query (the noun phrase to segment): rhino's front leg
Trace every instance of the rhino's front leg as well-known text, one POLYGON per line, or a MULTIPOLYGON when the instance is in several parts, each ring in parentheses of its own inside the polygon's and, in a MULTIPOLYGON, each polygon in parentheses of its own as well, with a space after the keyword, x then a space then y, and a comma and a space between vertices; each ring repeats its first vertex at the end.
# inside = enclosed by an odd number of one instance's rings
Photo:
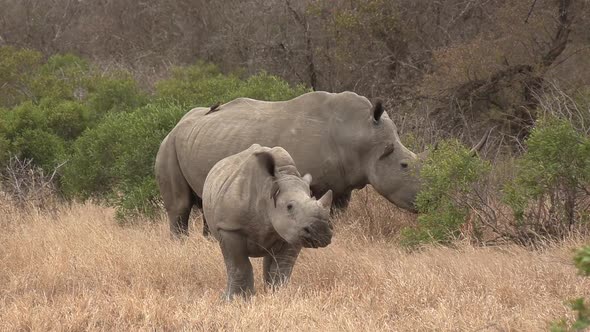
POLYGON ((220 231, 220 244, 227 270, 227 286, 225 296, 226 300, 230 300, 236 295, 247 297, 255 293, 254 286, 253 269, 247 251, 246 240, 239 234, 232 232, 220 231))
POLYGON ((294 265, 301 249, 301 247, 292 245, 285 243, 282 247, 277 250, 271 250, 269 255, 265 256, 263 262, 263 274, 265 284, 273 289, 276 287, 284 285, 289 281, 294 265))

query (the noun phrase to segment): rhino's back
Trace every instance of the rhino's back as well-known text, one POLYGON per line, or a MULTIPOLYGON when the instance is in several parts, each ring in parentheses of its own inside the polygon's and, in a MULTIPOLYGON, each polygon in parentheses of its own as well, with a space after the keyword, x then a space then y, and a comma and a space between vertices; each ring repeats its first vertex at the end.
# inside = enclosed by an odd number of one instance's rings
POLYGON ((255 143, 264 146, 282 146, 289 152, 301 174, 309 173, 313 176, 315 187, 331 188, 338 193, 338 184, 328 176, 342 180, 341 167, 337 166, 339 155, 348 148, 347 143, 334 141, 332 131, 337 130, 341 124, 348 121, 360 111, 370 107, 370 102, 365 98, 349 92, 337 94, 322 92, 312 92, 288 101, 278 102, 268 102, 245 98, 239 98, 221 106, 216 110, 207 114, 208 109, 198 108, 191 111, 180 121, 173 131, 179 164, 184 176, 197 195, 201 196, 203 184, 209 171, 219 160, 244 150, 255 143))

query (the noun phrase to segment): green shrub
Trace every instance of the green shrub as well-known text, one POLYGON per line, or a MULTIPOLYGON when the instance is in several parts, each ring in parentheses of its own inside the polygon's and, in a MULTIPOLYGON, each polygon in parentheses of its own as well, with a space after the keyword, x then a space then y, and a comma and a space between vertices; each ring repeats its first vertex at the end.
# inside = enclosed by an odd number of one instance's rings
POLYGON ((33 163, 51 172, 57 159, 56 153, 67 159, 71 143, 75 140, 87 129, 96 126, 107 113, 114 112, 127 112, 146 104, 148 100, 148 96, 139 89, 134 79, 126 72, 118 72, 102 73, 83 59, 73 55, 53 55, 45 62, 41 62, 41 55, 37 52, 6 47, 1 47, 0 52, 0 85, 4 87, 0 92, 0 97, 8 107, 0 112, 0 154, 0 166, 4 166, 10 153, 20 157, 33 158, 33 163), (48 150, 39 149, 37 142, 27 142, 28 138, 38 140, 44 136, 49 140, 41 145, 48 150), (48 146, 54 143, 58 145, 48 146))
POLYGON ((118 216, 123 218, 140 214, 153 215, 159 196, 155 181, 153 168, 157 151, 162 140, 190 108, 196 106, 209 106, 215 103, 228 101, 239 96, 259 98, 265 100, 284 100, 292 98, 306 90, 301 87, 291 88, 287 83, 275 77, 265 74, 256 75, 244 80, 231 75, 221 75, 214 66, 201 63, 192 67, 175 69, 172 79, 161 82, 157 87, 158 101, 127 113, 109 113, 96 128, 89 129, 75 142, 71 159, 63 171, 63 190, 69 196, 85 199, 91 197, 104 199, 118 207, 118 216))
POLYGON ((116 72, 95 81, 92 87, 92 92, 89 98, 88 104, 94 115, 94 119, 99 119, 106 114, 110 112, 126 112, 134 110, 144 105, 148 102, 148 96, 140 90, 136 82, 130 74, 123 72, 116 72))
POLYGON ((51 171, 55 169, 55 167, 66 159, 66 149, 64 140, 56 135, 48 132, 42 129, 27 129, 20 133, 18 137, 13 143, 14 149, 19 152, 17 154, 20 158, 33 159, 36 165, 47 171, 51 171))
POLYGON ((583 219, 583 211, 577 211, 581 201, 587 194, 587 189, 590 184, 590 138, 586 135, 575 130, 569 121, 552 117, 538 121, 526 143, 528 147, 527 151, 517 163, 517 169, 516 178, 505 186, 504 201, 512 208, 516 222, 516 226, 522 228, 522 232, 529 232, 546 236, 563 236, 575 223, 583 219))
POLYGON ((187 111, 184 107, 171 104, 150 104, 133 112, 108 115, 96 128, 86 131, 74 144, 71 160, 65 167, 63 173, 63 187, 66 194, 84 199, 91 197, 101 198, 119 207, 120 216, 138 211, 149 214, 153 210, 158 192, 155 185, 153 167, 158 148, 162 140, 187 111))
POLYGON ((240 82, 238 78, 234 76, 225 76, 219 71, 215 65, 200 62, 195 65, 184 67, 178 67, 173 69, 171 78, 166 80, 161 81, 156 84, 156 95, 158 98, 175 101, 183 105, 188 108, 199 106, 209 106, 226 99, 229 91, 234 91, 238 89, 240 82))
MULTIPOLYGON (((10 142, 6 136, 5 130, 2 125, 2 123, 0 123, 0 169, 3 169, 7 162, 8 162, 10 154, 10 142)), ((0 120, 1 118, 1 114, 4 110, 0 109, 0 120)))
POLYGON ((42 54, 36 51, 25 49, 19 49, 8 46, 0 47, 0 107, 12 107, 24 101, 32 98, 33 92, 30 88, 31 81, 41 63, 42 54))
POLYGON ((189 108, 200 106, 208 107, 214 104, 227 102, 239 97, 246 97, 270 101, 287 100, 310 91, 301 85, 293 88, 286 82, 274 76, 262 73, 250 77, 242 81, 237 75, 223 75, 214 65, 201 62, 195 65, 187 67, 174 68, 172 78, 159 82, 156 86, 159 99, 173 100, 189 108))
POLYGON ((465 202, 465 197, 472 188, 474 183, 484 176, 490 169, 489 163, 473 156, 468 149, 456 140, 448 140, 440 143, 437 149, 433 150, 425 160, 420 171, 420 176, 423 182, 423 186, 416 199, 416 205, 420 213, 417 227, 402 229, 402 244, 411 247, 426 243, 448 244, 459 236, 461 232, 461 227, 465 222, 469 212, 469 207, 465 202))
MULTIPOLYGON (((67 151, 72 141, 80 135, 88 126, 88 111, 84 105, 78 102, 70 101, 63 101, 59 102, 49 99, 44 99, 41 104, 35 104, 31 101, 24 102, 11 110, 2 110, 0 117, 2 124, 0 131, 0 136, 7 147, 7 152, 22 158, 32 158, 35 165, 40 167, 47 171, 52 171, 58 163, 58 159, 67 159, 67 151), (48 138, 44 142, 42 137, 48 138), (57 144, 55 147, 50 144, 57 144)), ((0 166, 4 166, 7 158, 3 157, 0 161, 0 166)))
POLYGON ((5 125, 7 136, 10 138, 16 137, 21 132, 27 129, 33 129, 46 128, 47 121, 46 120, 45 115, 39 106, 30 101, 26 101, 14 108, 5 112, 3 117, 5 121, 5 125))
POLYGON ((89 84, 93 81, 92 72, 89 63, 83 59, 73 55, 54 55, 48 59, 46 63, 41 66, 31 84, 35 96, 34 101, 37 101, 46 98, 57 100, 82 100, 87 93, 89 84))
POLYGON ((64 139, 64 140, 71 141, 77 138, 90 125, 89 116, 90 112, 84 104, 72 101, 62 101, 58 103, 42 104, 40 107, 45 118, 47 130, 64 139))
POLYGON ((214 65, 201 62, 193 66, 174 69, 172 77, 157 84, 155 98, 150 102, 151 97, 141 91, 131 75, 124 71, 103 73, 84 59, 69 54, 52 56, 44 62, 38 52, 0 47, 0 82, 4 88, 0 92, 5 109, 0 108, 0 166, 4 165, 10 153, 22 158, 32 158, 34 165, 51 172, 57 164, 68 161, 62 170, 61 189, 68 197, 86 199, 92 197, 103 199, 119 207, 119 217, 153 213, 158 195, 153 172, 154 161, 160 142, 186 112, 194 106, 210 106, 219 102, 226 102, 238 97, 248 97, 266 100, 287 100, 307 91, 302 85, 294 88, 279 78, 263 73, 244 79, 235 74, 224 75, 214 65))
POLYGON ((310 91, 310 90, 303 85, 292 87, 285 81, 275 76, 273 76, 263 72, 250 77, 241 83, 238 89, 230 94, 224 101, 228 101, 240 97, 245 97, 262 100, 271 101, 277 101, 288 100, 310 91))
MULTIPOLYGON (((569 306, 578 313, 576 319, 571 325, 564 319, 554 323, 551 328, 551 332, 567 332, 582 331, 590 327, 590 306, 585 302, 583 298, 578 298, 569 302, 569 306)), ((574 257, 574 262, 579 271, 579 273, 585 276, 590 276, 590 246, 585 246, 585 247, 578 249, 574 257)))

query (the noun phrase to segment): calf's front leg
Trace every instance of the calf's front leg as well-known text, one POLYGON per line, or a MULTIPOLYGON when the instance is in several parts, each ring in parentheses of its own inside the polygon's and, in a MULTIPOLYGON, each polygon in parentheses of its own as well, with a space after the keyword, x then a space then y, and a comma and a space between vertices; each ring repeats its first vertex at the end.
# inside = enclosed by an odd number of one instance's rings
POLYGON ((226 300, 230 300, 236 295, 247 297, 255 293, 254 286, 253 270, 247 252, 246 240, 239 234, 232 232, 220 231, 220 245, 226 266, 227 272, 227 286, 225 296, 226 300))
POLYGON ((301 247, 292 245, 285 243, 282 247, 277 250, 271 250, 268 255, 263 258, 263 275, 265 284, 273 289, 279 286, 285 285, 289 280, 295 263, 301 249, 301 247))

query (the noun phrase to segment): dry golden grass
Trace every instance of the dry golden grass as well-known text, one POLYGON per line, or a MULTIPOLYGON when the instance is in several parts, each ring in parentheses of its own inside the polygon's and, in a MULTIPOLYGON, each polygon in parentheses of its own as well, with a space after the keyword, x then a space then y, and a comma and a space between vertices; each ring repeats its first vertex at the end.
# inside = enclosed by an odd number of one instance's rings
POLYGON ((374 195, 363 196, 362 192, 356 195, 350 210, 339 218, 333 243, 325 249, 303 251, 297 263, 291 283, 285 288, 273 293, 263 289, 261 283, 261 259, 254 259, 258 294, 248 302, 238 300, 228 304, 219 299, 225 285, 225 271, 218 245, 200 236, 200 224, 183 243, 170 240, 165 222, 121 227, 114 221, 114 210, 90 204, 59 208, 53 215, 25 213, 6 206, 0 217, 0 331, 93 330, 120 331, 124 330, 267 331, 297 330, 308 331, 546 331, 550 321, 573 314, 564 304, 564 300, 590 294, 590 280, 579 277, 571 263, 572 249, 582 242, 571 240, 561 246, 541 251, 531 251, 517 247, 478 248, 461 244, 458 249, 430 248, 418 253, 406 253, 390 241, 371 239, 361 224, 371 219, 388 232, 397 228, 384 226, 385 222, 398 224, 385 213, 397 213, 394 218, 410 220, 381 201, 374 202, 374 195), (362 211, 368 205, 373 215, 362 211))

